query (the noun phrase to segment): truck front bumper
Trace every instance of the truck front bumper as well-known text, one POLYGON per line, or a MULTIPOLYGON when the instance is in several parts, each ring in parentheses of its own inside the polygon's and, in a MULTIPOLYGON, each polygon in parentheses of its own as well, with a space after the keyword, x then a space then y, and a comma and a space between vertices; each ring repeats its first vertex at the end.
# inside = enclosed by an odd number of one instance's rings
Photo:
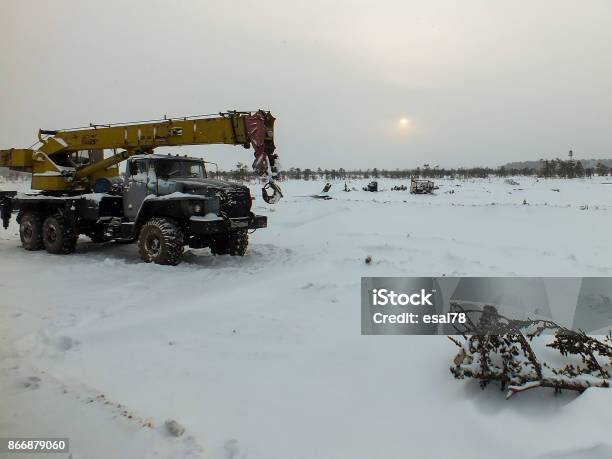
POLYGON ((192 234, 203 235, 207 235, 230 232, 235 230, 246 229, 255 229, 267 227, 267 217, 259 215, 253 215, 245 217, 227 218, 219 216, 194 216, 190 217, 190 226, 192 234))

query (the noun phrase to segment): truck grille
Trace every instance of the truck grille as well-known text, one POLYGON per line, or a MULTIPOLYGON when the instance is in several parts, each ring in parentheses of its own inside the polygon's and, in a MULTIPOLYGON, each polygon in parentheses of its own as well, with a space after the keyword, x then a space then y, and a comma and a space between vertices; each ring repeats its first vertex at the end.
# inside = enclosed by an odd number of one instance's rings
POLYGON ((230 217, 243 217, 248 215, 251 207, 251 199, 249 190, 235 190, 227 191, 225 190, 220 193, 220 198, 221 210, 225 212, 230 217))

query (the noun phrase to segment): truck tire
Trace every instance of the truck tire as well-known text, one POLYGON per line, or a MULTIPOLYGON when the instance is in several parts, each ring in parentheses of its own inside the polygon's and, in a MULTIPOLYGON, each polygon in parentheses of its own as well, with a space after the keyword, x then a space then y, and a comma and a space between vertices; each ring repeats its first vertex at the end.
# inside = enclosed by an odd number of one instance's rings
POLYGON ((215 255, 219 255, 244 256, 248 246, 248 233, 245 229, 233 232, 224 234, 215 237, 210 245, 211 252, 215 255))
POLYGON ((156 264, 177 266, 180 262, 182 257, 184 246, 184 235, 179 225, 172 219, 155 217, 149 220, 141 228, 138 240, 138 244, 140 255, 143 261, 156 263, 156 264))
POLYGON ((68 254, 75 251, 78 236, 73 224, 60 213, 49 215, 44 221, 42 231, 42 236, 43 244, 47 252, 54 254, 68 254))
POLYGON ((43 227, 42 216, 36 212, 26 212, 18 218, 20 225, 19 233, 23 248, 29 251, 34 251, 39 250, 43 247, 42 232, 42 225, 43 227))

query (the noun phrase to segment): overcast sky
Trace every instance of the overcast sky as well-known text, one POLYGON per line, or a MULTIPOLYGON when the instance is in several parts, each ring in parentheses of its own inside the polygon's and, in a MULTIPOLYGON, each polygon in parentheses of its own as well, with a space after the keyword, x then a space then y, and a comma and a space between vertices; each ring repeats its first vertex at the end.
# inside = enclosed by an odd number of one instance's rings
MULTIPOLYGON (((238 1, 2 0, 0 55, 0 148, 30 146, 39 128, 62 128, 89 124, 216 112, 228 109, 269 109, 277 117, 276 143, 284 167, 407 168, 427 163, 445 165, 498 165, 508 161, 563 156, 573 147, 577 157, 612 157, 612 2, 607 0, 439 1, 280 0, 238 1)), ((194 153, 230 167, 238 161, 250 162, 250 156, 241 147, 183 147, 180 153, 194 153)))

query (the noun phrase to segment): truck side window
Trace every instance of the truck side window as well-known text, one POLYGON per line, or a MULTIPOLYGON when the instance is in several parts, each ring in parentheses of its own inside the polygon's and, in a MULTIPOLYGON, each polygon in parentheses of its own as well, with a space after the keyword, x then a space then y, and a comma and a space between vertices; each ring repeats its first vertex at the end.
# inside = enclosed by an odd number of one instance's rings
POLYGON ((147 162, 144 160, 135 160, 130 165, 130 172, 133 180, 146 181, 147 179, 147 162))

